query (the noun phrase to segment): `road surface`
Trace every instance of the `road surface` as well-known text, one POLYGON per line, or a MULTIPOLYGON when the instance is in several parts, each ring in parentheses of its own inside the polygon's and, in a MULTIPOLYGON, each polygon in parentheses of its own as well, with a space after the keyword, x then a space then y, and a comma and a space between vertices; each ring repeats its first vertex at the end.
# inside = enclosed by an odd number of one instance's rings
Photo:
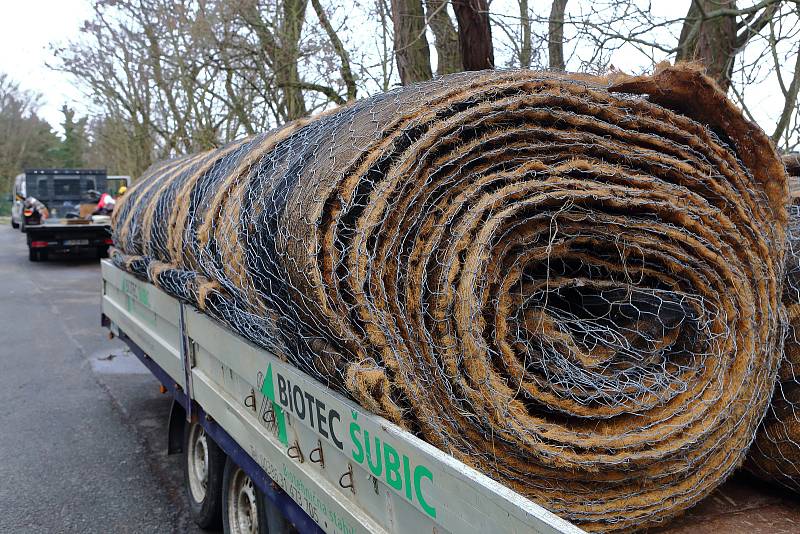
POLYGON ((0 229, 0 532, 199 532, 190 521, 183 491, 180 455, 166 457, 164 430, 171 400, 158 392, 158 382, 118 340, 110 341, 100 325, 100 273, 97 259, 65 259, 39 263, 28 262, 25 235, 5 224, 0 229))
MULTIPOLYGON (((199 532, 190 520, 182 486, 183 478, 180 456, 165 456, 165 430, 171 399, 159 393, 157 382, 119 340, 110 341, 100 326, 100 273, 97 259, 66 259, 37 263, 28 262, 24 235, 4 224, 0 229, 0 532, 199 532)), ((800 532, 800 500, 740 473, 695 508, 659 532, 672 534, 771 533, 800 532)))

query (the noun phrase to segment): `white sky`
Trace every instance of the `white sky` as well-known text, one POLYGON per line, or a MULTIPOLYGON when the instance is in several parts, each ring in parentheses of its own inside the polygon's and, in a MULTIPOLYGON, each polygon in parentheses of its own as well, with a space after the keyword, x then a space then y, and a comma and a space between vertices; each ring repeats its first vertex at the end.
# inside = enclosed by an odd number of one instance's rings
POLYGON ((87 0, 0 0, 0 72, 5 72, 23 88, 43 94, 42 105, 39 114, 59 131, 63 116, 59 110, 64 103, 78 109, 79 114, 86 114, 86 99, 79 90, 72 86, 72 82, 66 74, 51 70, 45 65, 54 61, 50 43, 62 43, 78 34, 83 21, 91 17, 91 2, 87 0))

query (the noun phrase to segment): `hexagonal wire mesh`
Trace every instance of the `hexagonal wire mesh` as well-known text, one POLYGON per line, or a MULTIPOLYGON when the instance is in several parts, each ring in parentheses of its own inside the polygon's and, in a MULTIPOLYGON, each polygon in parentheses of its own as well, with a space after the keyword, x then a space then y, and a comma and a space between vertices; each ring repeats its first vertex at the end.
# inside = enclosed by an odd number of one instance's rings
POLYGON ((800 492, 800 159, 795 154, 784 158, 788 172, 793 175, 790 181, 792 204, 789 208, 789 224, 787 240, 786 269, 782 296, 788 319, 783 356, 771 405, 748 455, 746 466, 751 472, 764 479, 776 482, 796 492, 800 492))
POLYGON ((326 384, 586 529, 627 530, 659 522, 704 497, 740 464, 770 399, 784 335, 779 283, 783 275, 787 188, 785 172, 767 137, 694 68, 660 66, 653 76, 600 78, 519 71, 463 73, 396 90, 214 150, 154 165, 125 196, 114 215, 116 263, 202 310, 326 384))

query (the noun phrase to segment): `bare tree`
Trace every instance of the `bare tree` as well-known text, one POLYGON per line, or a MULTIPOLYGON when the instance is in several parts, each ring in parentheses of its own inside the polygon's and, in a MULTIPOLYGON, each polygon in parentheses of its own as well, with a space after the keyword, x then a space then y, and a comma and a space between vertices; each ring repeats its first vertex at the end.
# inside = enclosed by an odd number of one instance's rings
POLYGON ((130 142, 131 132, 129 123, 118 118, 99 116, 89 122, 89 129, 91 133, 91 142, 86 155, 86 166, 94 168, 107 168, 111 173, 138 176, 142 169, 136 168, 136 145, 130 142))
POLYGON ((53 156, 59 140, 52 131, 49 124, 36 114, 40 105, 40 95, 20 89, 19 84, 13 81, 4 73, 0 73, 0 186, 4 192, 9 192, 11 178, 28 166, 49 166, 55 163, 53 156))
MULTIPOLYGON (((564 0, 554 0, 548 17, 531 13, 534 39, 539 42, 534 51, 546 45, 549 51, 549 67, 555 69, 572 64, 572 70, 602 72, 611 67, 610 58, 619 51, 638 52, 643 58, 641 63, 633 68, 646 70, 662 60, 688 60, 703 63, 711 76, 738 101, 750 118, 759 122, 771 132, 771 137, 782 150, 790 150, 800 145, 800 113, 797 102, 800 91, 800 82, 794 84, 800 63, 800 4, 795 0, 752 0, 744 6, 731 0, 693 0, 685 16, 671 18, 654 15, 651 3, 634 0, 602 0, 575 2, 569 16, 561 10, 564 0), (749 109, 753 90, 766 84, 781 98, 779 112, 774 111, 774 98, 770 103, 770 116, 765 118, 763 105, 749 109), (565 35, 566 27, 570 30, 568 40, 565 35)), ((500 47, 507 46, 515 53, 514 43, 521 37, 522 17, 517 24, 507 13, 493 13, 491 18, 512 44, 498 43, 500 47)), ((619 65, 622 69, 631 70, 631 65, 619 65)))
POLYGON ((709 75, 716 80, 719 86, 724 90, 729 89, 736 51, 736 0, 693 0, 685 19, 678 44, 676 57, 676 61, 701 61, 705 66, 709 75))
POLYGON ((701 62, 742 106, 746 114, 769 129, 773 140, 784 152, 800 146, 800 8, 797 0, 693 0, 686 16, 664 17, 655 14, 649 3, 638 0, 573 0, 552 0, 543 6, 526 0, 494 2, 491 14, 488 0, 356 0, 345 9, 332 0, 99 0, 80 37, 57 52, 58 67, 75 75, 93 100, 92 159, 102 151, 115 161, 129 160, 122 167, 140 172, 153 160, 216 145, 247 134, 255 134, 295 118, 397 85, 428 79, 432 76, 428 29, 438 56, 437 74, 493 67, 496 58, 502 65, 601 72, 611 67, 610 58, 619 51, 640 53, 640 65, 619 65, 626 70, 646 69, 661 60, 689 59, 701 62), (781 100, 771 99, 768 106, 754 106, 754 87, 768 84, 781 100))
POLYGON ((60 68, 80 79, 97 105, 102 108, 107 115, 124 122, 128 125, 132 150, 132 167, 138 174, 149 166, 155 156, 156 138, 153 99, 153 87, 148 67, 141 62, 139 54, 143 44, 141 38, 109 18, 104 9, 98 9, 93 20, 85 23, 82 29, 82 39, 55 51, 61 61, 60 68))
POLYGON ((453 0, 453 6, 458 24, 458 33, 463 65, 463 69, 468 71, 494 68, 494 54, 487 0, 453 0))
POLYGON ((311 0, 312 5, 321 25, 329 39, 332 45, 334 50, 340 61, 340 71, 342 79, 347 89, 347 100, 354 100, 357 96, 357 89, 356 80, 352 72, 350 65, 350 56, 332 25, 328 16, 321 4, 319 0, 311 0))
POLYGON ((381 45, 380 58, 381 76, 379 88, 383 91, 388 91, 390 87, 394 63, 390 54, 390 47, 389 45, 390 39, 393 43, 394 35, 389 33, 391 32, 389 21, 391 18, 391 10, 386 0, 376 0, 377 12, 378 18, 380 25, 380 41, 381 45))
POLYGON ((527 0, 518 0, 520 16, 520 26, 521 32, 520 39, 521 43, 519 49, 519 65, 523 68, 530 68, 532 63, 532 25, 527 0))
POLYGON ((279 7, 267 14, 257 0, 242 0, 241 13, 244 20, 256 34, 263 57, 267 59, 274 74, 276 84, 282 93, 282 99, 276 104, 280 115, 286 122, 306 115, 307 111, 302 90, 307 87, 301 81, 298 68, 300 56, 299 43, 304 22, 307 0, 284 0, 279 7))
POLYGON ((432 78, 429 47, 426 35, 426 20, 421 0, 392 0, 392 17, 394 24, 395 54, 401 82, 405 85, 432 78))
POLYGON ((458 33, 447 10, 448 0, 427 0, 426 5, 428 23, 434 35, 434 46, 438 55, 437 74, 442 75, 462 71, 462 61, 458 33))
POLYGON ((798 91, 800 90, 800 53, 798 53, 796 59, 793 77, 788 87, 782 85, 782 89, 784 96, 784 105, 771 138, 774 143, 778 145, 783 135, 787 132, 794 115, 795 125, 795 129, 797 126, 798 91))
POLYGON ((550 69, 558 71, 565 71, 565 66, 563 46, 564 46, 564 19, 567 0, 553 0, 548 23, 548 41, 549 63, 550 69))
POLYGON ((351 57, 353 66, 358 74, 359 89, 364 93, 369 94, 379 91, 388 91, 397 81, 397 75, 394 46, 393 23, 390 0, 364 0, 366 4, 364 12, 369 21, 373 21, 376 27, 365 35, 359 30, 360 41, 364 46, 351 47, 351 57))
POLYGON ((541 68, 540 62, 542 55, 540 38, 534 30, 539 21, 536 15, 531 10, 528 0, 517 0, 516 5, 518 9, 506 11, 490 11, 489 15, 491 24, 494 30, 500 30, 501 37, 492 41, 495 57, 504 58, 499 60, 504 66, 527 68, 541 68))

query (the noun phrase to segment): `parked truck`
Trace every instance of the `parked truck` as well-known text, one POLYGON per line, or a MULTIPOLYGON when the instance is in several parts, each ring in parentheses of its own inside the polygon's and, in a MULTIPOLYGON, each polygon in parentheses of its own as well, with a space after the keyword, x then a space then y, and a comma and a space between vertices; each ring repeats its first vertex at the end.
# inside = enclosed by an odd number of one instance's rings
POLYGON ((547 533, 576 534, 584 531, 382 418, 372 414, 262 348, 257 347, 199 311, 103 260, 102 269, 102 324, 122 340, 174 397, 167 430, 168 453, 183 453, 186 490, 195 522, 205 529, 221 521, 225 533, 324 532, 342 534, 394 532, 423 533, 547 533))
POLYGON ((46 260, 51 252, 91 251, 101 257, 105 256, 111 243, 110 218, 107 214, 93 215, 97 194, 106 190, 106 171, 90 169, 30 169, 17 177, 15 194, 22 215, 18 223, 27 237, 30 261, 46 260))

